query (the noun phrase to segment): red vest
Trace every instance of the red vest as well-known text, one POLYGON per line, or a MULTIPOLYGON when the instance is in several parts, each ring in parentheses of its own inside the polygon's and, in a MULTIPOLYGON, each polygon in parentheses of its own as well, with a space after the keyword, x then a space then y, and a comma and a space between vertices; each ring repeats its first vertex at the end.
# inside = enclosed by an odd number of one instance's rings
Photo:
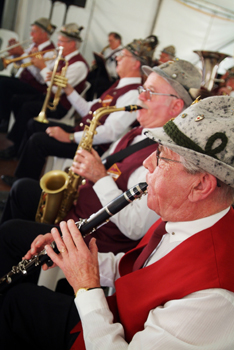
MULTIPOLYGON (((120 321, 124 328, 126 341, 130 342, 134 334, 144 329, 144 324, 148 316, 150 310, 164 304, 170 300, 180 299, 194 292, 211 288, 221 288, 234 292, 234 212, 232 208, 228 213, 213 226, 190 237, 161 259, 148 267, 132 272, 132 268, 136 258, 140 253, 149 240, 152 233, 160 221, 155 224, 144 237, 138 246, 133 250, 124 255, 120 262, 120 271, 121 277, 116 282, 116 292, 113 296, 108 298, 110 307, 114 315, 114 322, 120 321)), ((82 349, 82 334, 80 334, 71 349, 82 349)), ((79 323, 73 331, 81 331, 81 323, 79 323)))
MULTIPOLYGON (((88 69, 87 73, 88 75, 89 68, 87 63, 81 54, 78 54, 74 56, 68 61, 68 65, 70 65, 78 61, 80 61, 84 62, 88 69)), ((66 94, 65 93, 61 95, 60 100, 60 104, 65 108, 68 110, 70 109, 71 105, 67 98, 66 94)), ((75 87, 74 85, 74 90, 75 90, 79 93, 81 93, 84 89, 87 76, 86 74, 86 77, 80 82, 75 87)))
MULTIPOLYGON (((27 83, 33 87, 37 90, 42 93, 46 93, 47 89, 47 85, 46 84, 42 84, 38 82, 27 68, 25 68, 22 72, 19 79, 24 82, 27 83)), ((43 47, 43 51, 48 50, 56 48, 55 47, 53 43, 52 43, 44 48, 43 47)))

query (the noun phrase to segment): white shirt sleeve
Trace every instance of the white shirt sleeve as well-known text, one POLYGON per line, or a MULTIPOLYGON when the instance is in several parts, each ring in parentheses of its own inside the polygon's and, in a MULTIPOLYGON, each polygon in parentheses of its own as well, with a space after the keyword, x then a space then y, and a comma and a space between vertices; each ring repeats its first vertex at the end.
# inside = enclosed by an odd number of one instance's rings
MULTIPOLYGON (((109 219, 120 229, 120 230, 124 235, 133 240, 137 240, 143 237, 144 235, 152 225, 159 217, 155 212, 148 208, 147 203, 147 195, 143 195, 140 199, 137 199, 128 205, 119 212, 109 219)), ((109 202, 118 196, 123 193, 119 188, 111 176, 106 176, 98 181, 94 184, 93 188, 99 198, 100 201, 103 206, 107 205, 109 202)), ((142 166, 134 171, 130 176, 127 185, 128 189, 134 186, 140 182, 146 182, 146 176, 147 170, 142 166)))
POLYGON ((101 350, 105 349, 112 350, 130 349, 139 350, 157 349, 164 350, 230 350, 234 349, 234 294, 225 290, 219 289, 212 289, 200 291, 189 295, 179 300, 171 300, 164 305, 151 310, 144 325, 144 330, 135 334, 129 345, 125 340, 123 326, 119 323, 113 323, 113 316, 108 307, 105 296, 102 289, 95 289, 77 296, 75 301, 82 323, 86 348, 88 350, 101 350))
MULTIPOLYGON (((75 63, 68 65, 66 72, 66 78, 68 79, 68 83, 73 87, 77 85, 83 80, 84 80, 87 75, 88 71, 87 67, 84 62, 80 61, 75 62, 75 63)), ((40 71, 40 73, 43 79, 46 80, 47 73, 51 71, 48 66, 46 67, 40 71)), ((53 86, 52 91, 55 93, 57 89, 57 87, 55 86, 53 86)), ((47 83, 48 87, 49 86, 51 82, 49 80, 47 83)))
MULTIPOLYGON (((69 95, 67 97, 68 100, 80 115, 82 117, 86 116, 89 112, 90 108, 91 108, 92 104, 96 102, 96 100, 91 102, 88 102, 82 97, 76 92, 78 91, 73 90, 73 92, 69 95)), ((75 139, 75 140, 78 144, 80 142, 75 139)), ((77 133, 73 134, 76 135, 77 133)), ((82 133, 83 135, 83 132, 82 133)))
MULTIPOLYGON (((112 142, 118 139, 128 128, 137 118, 137 111, 133 112, 119 111, 118 112, 114 112, 109 115, 106 120, 104 124, 99 126, 96 129, 97 133, 98 134, 94 135, 93 142, 94 145, 112 142)), ((116 108, 120 108, 124 107, 128 105, 133 105, 137 104, 138 94, 137 90, 131 90, 126 93, 118 98, 116 102, 116 108)), ((75 133, 75 138, 76 144, 80 142, 84 131, 80 131, 75 133)))
POLYGON ((114 287, 114 284, 116 280, 120 277, 119 272, 118 265, 119 267, 119 262, 122 257, 125 253, 119 253, 115 255, 111 252, 107 253, 98 253, 99 271, 100 278, 100 282, 102 286, 110 287, 114 287))

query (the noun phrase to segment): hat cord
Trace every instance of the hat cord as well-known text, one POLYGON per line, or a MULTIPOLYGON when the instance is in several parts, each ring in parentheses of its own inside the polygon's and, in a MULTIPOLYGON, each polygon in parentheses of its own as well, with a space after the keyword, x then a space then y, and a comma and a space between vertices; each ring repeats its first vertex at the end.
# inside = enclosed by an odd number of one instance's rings
POLYGON ((182 132, 179 129, 174 123, 171 119, 170 121, 166 123, 163 127, 164 130, 169 137, 179 146, 193 150, 200 153, 205 154, 212 157, 217 159, 216 154, 219 153, 224 150, 227 144, 228 140, 228 139, 225 133, 217 132, 209 137, 209 139, 208 139, 204 150, 182 132), (216 147, 217 148, 212 149, 212 147, 216 140, 218 140, 218 139, 222 141, 221 144, 216 147))

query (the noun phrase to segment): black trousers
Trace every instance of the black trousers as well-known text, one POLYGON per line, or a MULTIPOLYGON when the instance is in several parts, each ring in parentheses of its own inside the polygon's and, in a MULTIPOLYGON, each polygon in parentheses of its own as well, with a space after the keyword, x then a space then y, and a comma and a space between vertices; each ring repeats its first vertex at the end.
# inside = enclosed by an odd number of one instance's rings
POLYGON ((12 110, 12 106, 13 102, 12 100, 15 95, 22 95, 27 94, 29 97, 34 95, 35 96, 40 96, 42 92, 40 92, 31 86, 31 85, 21 81, 21 80, 17 78, 4 76, 0 76, 0 120, 3 120, 8 121, 10 117, 10 114, 12 110))
MULTIPOLYGON (((42 128, 46 129, 48 126, 48 124, 39 123, 31 120, 30 124, 35 126, 35 133, 32 132, 32 136, 30 136, 27 142, 25 137, 24 147, 23 144, 21 146, 18 166, 15 171, 15 177, 20 178, 27 177, 38 180, 40 178, 42 170, 46 162, 48 156, 55 156, 63 158, 69 158, 73 159, 78 146, 76 143, 66 143, 58 141, 44 132, 42 128), (41 130, 41 132, 37 132, 36 128, 41 130)), ((65 131, 70 132, 72 128, 63 124, 61 126, 65 131)), ((51 121, 50 126, 60 125, 57 123, 52 123, 51 121)))
MULTIPOLYGON (((60 350, 69 349, 77 336, 77 334, 70 335, 70 332, 79 320, 73 297, 63 294, 58 293, 36 285, 40 271, 40 267, 37 267, 31 274, 25 275, 15 283, 13 278, 13 281, 0 297, 0 347, 2 350, 15 348, 20 349, 62 349, 60 350)), ((38 182, 30 179, 23 179, 17 181, 12 188, 3 214, 0 229, 0 278, 11 271, 12 266, 17 266, 25 254, 29 249, 32 241, 40 234, 44 234, 50 231, 54 225, 39 224, 34 221, 36 211, 41 191, 38 182), (25 186, 20 186, 21 183, 27 185, 25 194, 25 186)))
MULTIPOLYGON (((45 95, 29 96, 25 94, 20 96, 15 96, 12 105, 12 109, 14 113, 15 121, 11 130, 8 135, 8 139, 14 143, 16 150, 19 150, 22 140, 25 144, 24 136, 28 121, 38 116, 38 115, 42 109, 43 104, 45 99, 45 95)), ((55 111, 48 110, 47 108, 46 113, 47 118, 61 119, 62 117, 66 115, 67 111, 63 106, 59 103, 55 111)), ((44 124, 44 128, 48 127, 48 124, 44 124)))
POLYGON ((36 285, 28 283, 22 283, 12 288, 5 294, 0 297, 1 308, 0 309, 0 344, 1 350, 9 350, 14 349, 25 350, 29 350, 33 349, 38 350, 49 350, 53 349, 60 350, 65 350, 70 349, 79 333, 70 334, 71 331, 79 321, 79 316, 74 303, 74 297, 52 291, 44 287, 40 287, 36 285))

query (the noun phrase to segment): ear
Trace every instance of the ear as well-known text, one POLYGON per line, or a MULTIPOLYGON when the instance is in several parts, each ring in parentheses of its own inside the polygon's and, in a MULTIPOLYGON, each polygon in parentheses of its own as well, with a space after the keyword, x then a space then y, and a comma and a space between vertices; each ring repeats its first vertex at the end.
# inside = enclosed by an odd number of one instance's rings
POLYGON ((190 193, 188 197, 191 202, 196 202, 204 199, 214 192, 217 186, 217 182, 216 178, 212 175, 208 173, 199 173, 198 175, 197 173, 197 178, 192 187, 190 193))
POLYGON ((141 67, 141 62, 139 60, 135 60, 134 68, 137 70, 139 70, 141 67))
POLYGON ((175 117, 179 115, 182 111, 184 107, 184 101, 181 99, 174 99, 174 104, 172 105, 171 112, 172 117, 175 117))

